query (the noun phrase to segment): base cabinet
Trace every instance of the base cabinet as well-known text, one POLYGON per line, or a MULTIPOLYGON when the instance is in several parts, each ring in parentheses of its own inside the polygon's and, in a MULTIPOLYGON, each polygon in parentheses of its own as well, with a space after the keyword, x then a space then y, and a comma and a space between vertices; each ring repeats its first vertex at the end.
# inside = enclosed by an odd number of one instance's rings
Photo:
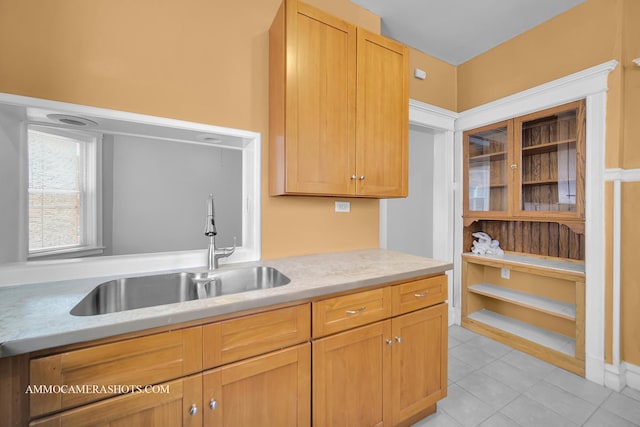
POLYGON ((412 420, 415 415, 421 418, 422 411, 431 407, 447 395, 447 380, 448 322, 447 313, 448 307, 446 303, 392 319, 392 333, 394 340, 392 359, 392 417, 395 426, 406 420, 412 420))
POLYGON ((108 339, 76 347, 53 349, 45 353, 20 356, 15 366, 5 363, 1 366, 11 368, 12 381, 2 389, 12 388, 11 401, 2 393, 0 409, 10 404, 21 417, 6 425, 38 427, 118 426, 137 427, 264 426, 283 427, 332 426, 408 426, 436 411, 436 402, 447 395, 447 332, 446 275, 437 275, 312 301, 307 303, 187 327, 170 331, 156 331, 147 335, 108 339), (24 393, 27 386, 41 386, 63 390, 83 390, 78 392, 24 393), (106 387, 106 392, 93 392, 85 386, 106 387), (109 385, 122 387, 127 384, 137 389, 109 389, 109 385))
POLYGON ((310 344, 306 343, 298 346, 203 373, 203 426, 263 426, 284 427, 307 426, 310 422, 310 344))
POLYGON ((390 425, 390 415, 388 402, 390 397, 391 377, 390 363, 391 359, 391 347, 385 342, 391 338, 391 321, 383 321, 318 340, 313 342, 313 426, 381 426, 390 425))
POLYGON ((443 303, 435 306, 313 341, 313 426, 392 426, 409 425, 435 411, 435 403, 447 395, 447 304, 443 303))

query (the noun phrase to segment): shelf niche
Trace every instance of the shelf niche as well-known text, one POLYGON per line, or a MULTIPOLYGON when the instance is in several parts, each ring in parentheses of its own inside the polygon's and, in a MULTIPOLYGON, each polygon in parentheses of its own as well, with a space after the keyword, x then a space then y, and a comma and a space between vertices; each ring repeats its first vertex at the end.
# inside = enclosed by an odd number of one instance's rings
POLYGON ((564 258, 573 260, 584 261, 585 257, 585 238, 584 234, 576 232, 568 225, 550 222, 507 221, 492 220, 479 220, 464 228, 463 241, 463 250, 470 251, 475 238, 471 235, 476 232, 482 231, 488 234, 494 239, 499 241, 502 249, 509 252, 524 253, 536 255, 564 258))

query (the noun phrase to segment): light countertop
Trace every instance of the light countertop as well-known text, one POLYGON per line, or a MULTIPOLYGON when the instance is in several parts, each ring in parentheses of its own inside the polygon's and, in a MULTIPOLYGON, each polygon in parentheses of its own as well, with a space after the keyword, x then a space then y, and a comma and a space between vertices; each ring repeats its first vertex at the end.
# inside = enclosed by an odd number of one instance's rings
MULTIPOLYGON (((285 286, 216 297, 92 316, 73 316, 68 312, 95 287, 101 283, 121 276, 114 276, 2 287, 0 291, 0 357, 8 356, 137 331, 301 300, 320 297, 326 295, 439 273, 452 269, 451 263, 380 249, 352 251, 275 259, 258 262, 226 265, 220 270, 255 265, 273 266, 290 278, 291 282, 285 286)), ((144 276, 161 272, 139 274, 144 276)))

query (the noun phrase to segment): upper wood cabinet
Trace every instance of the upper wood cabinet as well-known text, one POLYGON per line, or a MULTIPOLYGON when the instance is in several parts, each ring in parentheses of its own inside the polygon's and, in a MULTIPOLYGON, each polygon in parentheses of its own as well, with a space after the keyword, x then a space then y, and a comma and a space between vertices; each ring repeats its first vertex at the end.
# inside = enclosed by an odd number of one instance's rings
POLYGON ((584 218, 585 128, 585 101, 578 101, 465 132, 464 136, 464 214, 466 226, 478 219, 553 221, 565 223, 580 230, 584 218))
POLYGON ((408 193, 408 50, 404 45, 360 28, 305 4, 292 0, 286 0, 279 9, 270 30, 270 194, 275 195, 294 194, 375 197, 406 197, 408 193))

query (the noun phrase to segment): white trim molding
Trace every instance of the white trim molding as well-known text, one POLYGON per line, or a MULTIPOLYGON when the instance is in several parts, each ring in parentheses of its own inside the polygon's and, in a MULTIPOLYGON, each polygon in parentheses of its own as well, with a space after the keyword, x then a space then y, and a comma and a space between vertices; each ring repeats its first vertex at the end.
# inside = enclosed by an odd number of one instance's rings
MULTIPOLYGON (((512 118, 558 105, 581 99, 586 99, 586 127, 585 238, 586 300, 585 365, 587 379, 602 385, 605 381, 605 365, 604 358, 605 336, 604 286, 605 278, 604 229, 604 191, 606 103, 607 82, 609 73, 616 68, 618 62, 613 60, 521 92, 460 113, 456 125, 455 145, 456 153, 455 157, 457 182, 462 182, 462 133, 466 130, 512 118)), ((455 254, 462 253, 462 193, 458 191, 456 201, 455 254)), ((456 257, 455 261, 456 282, 454 286, 460 290, 460 282, 461 260, 456 257)), ((459 322, 460 314, 458 309, 455 316, 459 322)))
POLYGON ((612 281, 612 363, 605 366, 605 385, 617 391, 621 390, 627 385, 640 390, 640 368, 622 361, 620 351, 621 343, 620 326, 621 304, 621 242, 622 182, 640 182, 640 169, 630 169, 612 168, 606 170, 604 174, 605 181, 613 182, 613 206, 612 219, 613 225, 612 248, 613 252, 612 281))

